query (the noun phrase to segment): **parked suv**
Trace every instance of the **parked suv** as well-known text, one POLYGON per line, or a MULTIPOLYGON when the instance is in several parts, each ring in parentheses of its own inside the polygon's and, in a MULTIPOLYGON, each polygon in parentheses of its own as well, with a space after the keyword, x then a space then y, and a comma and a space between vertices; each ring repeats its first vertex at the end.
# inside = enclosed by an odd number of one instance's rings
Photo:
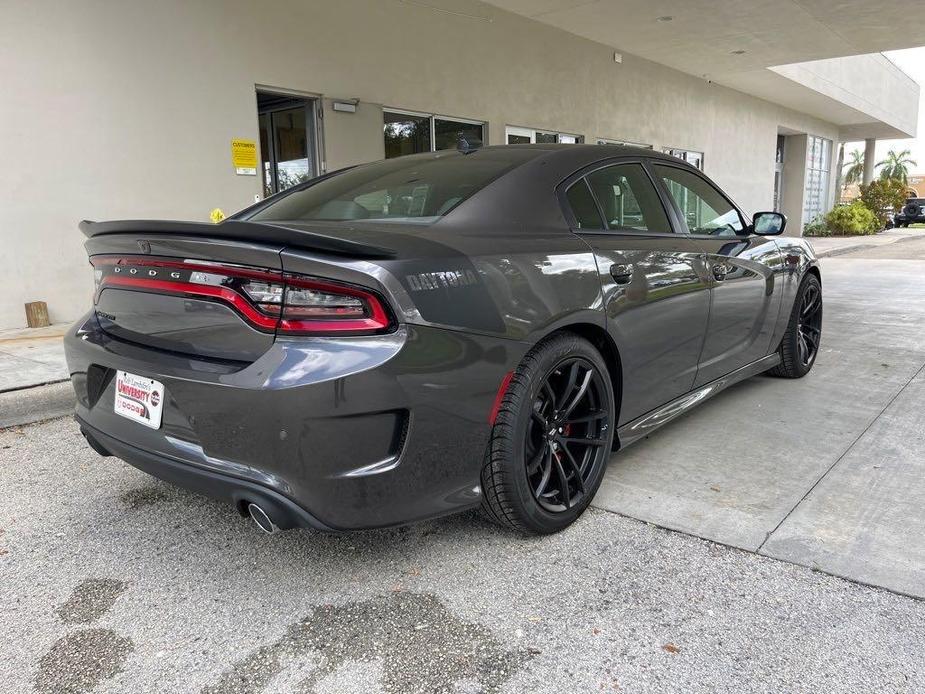
POLYGON ((894 221, 896 227, 907 227, 912 223, 925 223, 925 198, 909 198, 906 201, 900 213, 895 216, 894 221))

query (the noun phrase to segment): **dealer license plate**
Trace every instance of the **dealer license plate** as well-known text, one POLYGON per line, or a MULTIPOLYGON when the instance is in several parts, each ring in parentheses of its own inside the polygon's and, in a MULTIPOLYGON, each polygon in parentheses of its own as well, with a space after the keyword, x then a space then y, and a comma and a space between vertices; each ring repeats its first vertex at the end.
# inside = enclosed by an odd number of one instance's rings
POLYGON ((163 405, 165 394, 163 384, 155 380, 119 370, 116 376, 116 387, 114 407, 115 413, 154 429, 160 428, 163 405))

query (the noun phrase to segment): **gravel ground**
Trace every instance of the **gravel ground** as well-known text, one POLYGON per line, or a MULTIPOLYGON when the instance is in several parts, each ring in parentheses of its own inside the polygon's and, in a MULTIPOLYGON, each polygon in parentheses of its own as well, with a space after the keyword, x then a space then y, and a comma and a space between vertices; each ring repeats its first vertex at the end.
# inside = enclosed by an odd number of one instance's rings
POLYGON ((85 445, 72 420, 62 419, 0 433, 0 618, 6 635, 0 647, 0 692, 80 692, 333 693, 500 692, 925 692, 925 603, 593 510, 570 530, 553 537, 524 539, 490 526, 471 514, 401 529, 338 536, 296 531, 266 537, 227 507, 158 482, 113 458, 101 459, 85 445))

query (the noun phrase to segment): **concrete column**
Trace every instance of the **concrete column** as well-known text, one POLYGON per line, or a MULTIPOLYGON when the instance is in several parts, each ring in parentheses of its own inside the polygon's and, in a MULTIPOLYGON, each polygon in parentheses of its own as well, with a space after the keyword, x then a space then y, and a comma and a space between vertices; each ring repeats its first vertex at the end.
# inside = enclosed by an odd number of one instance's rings
POLYGON ((837 205, 841 201, 844 161, 844 143, 839 143, 837 161, 835 169, 836 172, 833 205, 837 205))
POLYGON ((864 185, 871 183, 874 177, 874 171, 876 156, 876 139, 867 139, 865 143, 864 168, 862 181, 864 185))
POLYGON ((806 134, 786 136, 784 163, 782 171, 782 183, 781 210, 788 219, 785 234, 789 236, 802 236, 807 153, 807 143, 808 139, 806 134))

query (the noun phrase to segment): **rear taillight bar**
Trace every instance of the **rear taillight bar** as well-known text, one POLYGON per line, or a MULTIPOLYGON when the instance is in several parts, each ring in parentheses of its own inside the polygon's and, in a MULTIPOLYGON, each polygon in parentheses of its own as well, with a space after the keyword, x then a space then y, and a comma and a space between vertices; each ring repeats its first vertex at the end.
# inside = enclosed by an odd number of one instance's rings
POLYGON ((389 331, 392 321, 383 301, 372 291, 356 286, 294 274, 197 260, 181 261, 167 259, 114 256, 93 256, 90 261, 94 268, 96 284, 95 303, 102 291, 108 287, 199 298, 228 304, 255 329, 289 335, 345 335, 379 333, 389 331))

